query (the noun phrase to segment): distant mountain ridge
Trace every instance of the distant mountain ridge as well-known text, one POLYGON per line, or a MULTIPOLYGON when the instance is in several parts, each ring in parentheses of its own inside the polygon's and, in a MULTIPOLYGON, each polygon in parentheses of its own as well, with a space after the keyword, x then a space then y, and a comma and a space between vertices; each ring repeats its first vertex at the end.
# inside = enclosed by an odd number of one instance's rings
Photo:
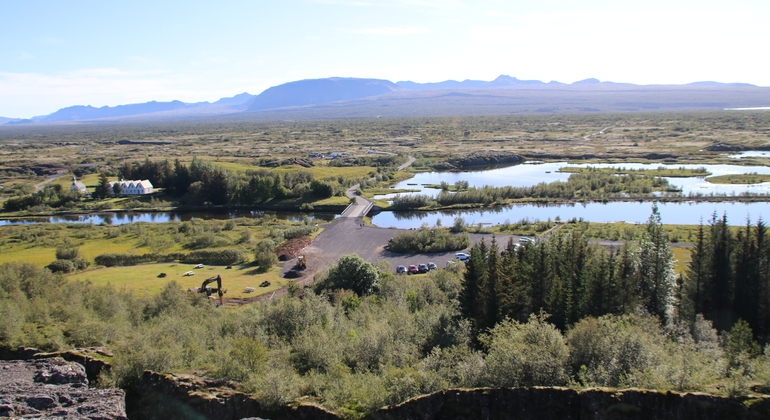
POLYGON ((339 101, 356 99, 384 94, 399 90, 398 86, 390 81, 375 79, 341 78, 336 77, 324 79, 311 79, 292 82, 269 88, 251 100, 248 107, 250 111, 319 104, 339 101))
MULTIPOLYGON (((406 89, 435 89, 458 88, 473 88, 496 87, 510 86, 529 85, 543 85, 547 83, 537 80, 522 80, 506 75, 501 75, 490 82, 484 81, 467 79, 461 82, 453 80, 449 80, 441 82, 429 83, 417 83, 409 81, 400 81, 395 84, 406 89)), ((552 81, 547 84, 555 84, 564 85, 563 83, 552 81)))
POLYGON ((391 82, 381 79, 349 78, 337 77, 294 81, 269 88, 258 95, 244 93, 212 102, 185 103, 177 100, 166 102, 151 101, 147 103, 97 107, 80 105, 63 108, 51 114, 25 120, 0 117, 0 124, 13 125, 40 123, 99 121, 154 120, 226 116, 241 116, 254 119, 353 118, 459 115, 481 115, 521 113, 544 113, 616 112, 719 109, 770 106, 770 88, 741 83, 698 82, 683 85, 638 85, 626 83, 605 82, 592 78, 568 84, 555 81, 523 80, 505 74, 491 81, 472 80, 419 83, 408 81, 391 82))

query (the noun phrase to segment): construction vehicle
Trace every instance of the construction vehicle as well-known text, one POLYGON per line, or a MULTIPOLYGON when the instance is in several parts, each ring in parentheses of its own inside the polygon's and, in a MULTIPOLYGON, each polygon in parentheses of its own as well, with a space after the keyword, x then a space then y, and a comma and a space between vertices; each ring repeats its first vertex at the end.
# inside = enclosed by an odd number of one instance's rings
POLYGON ((214 293, 218 295, 219 304, 217 306, 223 306, 223 296, 226 291, 222 289, 222 280, 220 275, 218 275, 204 280, 198 292, 201 293, 205 293, 207 297, 211 297, 214 293), (217 281, 217 287, 215 288, 210 287, 209 284, 217 281))
POLYGON ((306 262, 305 256, 301 255, 299 255, 297 260, 296 267, 298 269, 305 269, 307 265, 306 262))

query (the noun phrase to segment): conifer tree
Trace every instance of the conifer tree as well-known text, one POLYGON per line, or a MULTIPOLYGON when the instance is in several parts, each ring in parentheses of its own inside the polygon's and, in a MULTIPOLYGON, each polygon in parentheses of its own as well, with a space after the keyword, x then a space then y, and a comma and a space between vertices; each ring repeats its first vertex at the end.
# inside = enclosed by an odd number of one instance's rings
POLYGON ((502 275, 502 271, 497 243, 494 235, 486 257, 487 276, 486 274, 485 282, 481 288, 482 292, 484 311, 484 329, 492 328, 500 320, 499 315, 500 304, 499 299, 503 282, 502 275))
POLYGON ((731 263, 733 248, 733 238, 729 228, 726 215, 719 220, 714 213, 710 229, 710 275, 708 288, 711 293, 709 301, 711 305, 705 309, 704 316, 714 321, 714 326, 719 330, 728 330, 736 319, 733 313, 734 284, 733 271, 731 267, 731 263))
POLYGON ((505 250, 505 254, 501 262, 501 268, 502 272, 501 276, 499 296, 499 310, 500 314, 499 319, 511 318, 523 322, 527 319, 528 315, 532 312, 529 300, 530 293, 527 289, 527 284, 524 280, 527 267, 522 258, 523 250, 518 252, 512 239, 510 239, 505 250))
POLYGON ((103 199, 110 195, 110 188, 108 179, 106 173, 102 172, 100 174, 99 183, 95 189, 94 194, 93 192, 93 197, 99 199, 103 199))
POLYGON ((709 284, 710 275, 709 271, 711 267, 709 263, 709 256, 707 239, 703 224, 701 223, 696 234, 696 238, 695 247, 691 249, 691 259, 686 274, 687 283, 685 284, 687 301, 685 307, 686 314, 682 314, 691 322, 695 322, 697 314, 702 314, 707 312, 707 308, 710 307, 710 294, 707 288, 709 284))
POLYGON ((466 270, 464 274, 464 281, 459 295, 459 299, 461 311, 466 318, 470 319, 477 332, 484 328, 485 322, 485 318, 483 304, 483 294, 482 287, 486 284, 487 268, 484 260, 486 256, 486 247, 483 240, 480 243, 471 248, 469 260, 466 263, 466 270))
POLYGON ((640 289, 642 302, 649 313, 659 317, 669 323, 676 322, 674 310, 676 304, 675 300, 676 282, 677 276, 674 270, 674 263, 673 254, 668 245, 668 237, 663 227, 657 205, 654 205, 644 235, 640 242, 640 289))

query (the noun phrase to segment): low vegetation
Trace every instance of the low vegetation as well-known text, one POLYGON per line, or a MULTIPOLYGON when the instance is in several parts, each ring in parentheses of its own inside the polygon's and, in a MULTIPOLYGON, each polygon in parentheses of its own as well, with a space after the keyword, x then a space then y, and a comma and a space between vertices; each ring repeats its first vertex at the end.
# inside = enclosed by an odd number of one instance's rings
MULTIPOLYGON (((473 247, 467 269, 455 266, 419 276, 394 276, 388 266, 368 263, 355 256, 343 257, 323 274, 314 290, 305 289, 303 299, 292 296, 225 311, 196 294, 188 296, 176 280, 163 284, 156 294, 139 294, 126 288, 69 280, 31 263, 13 262, 0 265, 0 343, 7 346, 26 345, 48 350, 90 346, 109 346, 114 352, 112 372, 100 379, 99 386, 135 387, 144 369, 166 372, 194 369, 209 376, 234 380, 241 391, 253 393, 263 406, 274 407, 300 400, 317 403, 346 417, 358 418, 384 405, 398 403, 415 396, 452 387, 509 386, 632 387, 679 391, 704 391, 730 396, 746 395, 770 388, 770 361, 765 323, 733 319, 725 324, 719 314, 733 312, 749 319, 756 305, 744 300, 742 272, 764 262, 769 248, 763 224, 747 228, 748 237, 727 235, 727 272, 717 264, 724 224, 716 218, 703 232, 697 255, 681 283, 670 269, 672 258, 659 222, 653 212, 639 246, 631 245, 614 254, 588 244, 577 232, 554 236, 500 255, 494 243, 473 247), (694 302, 696 278, 710 293, 698 306, 694 302), (717 303, 724 290, 732 298, 730 310, 717 303), (654 296, 682 296, 686 299, 659 299, 654 296), (752 249, 757 258, 749 258, 742 250, 752 249)), ((754 297, 767 293, 760 287, 754 297)))
POLYGON ((461 234, 451 234, 448 229, 439 229, 421 228, 416 230, 402 231, 394 235, 390 241, 388 249, 393 252, 400 253, 431 253, 444 252, 465 249, 470 245, 470 239, 467 233, 461 234))
POLYGON ((756 184, 770 182, 770 175, 753 173, 751 174, 741 174, 729 175, 715 176, 706 178, 707 181, 714 184, 756 184))
POLYGON ((558 170, 559 172, 576 173, 604 173, 616 175, 643 175, 657 177, 688 177, 707 176, 712 174, 702 167, 690 169, 682 167, 678 168, 671 168, 659 167, 655 169, 628 169, 621 167, 602 168, 592 167, 565 167, 558 170))
MULTIPOLYGON (((449 387, 511 386, 632 387, 682 391, 704 391, 736 397, 770 390, 770 319, 767 315, 770 247, 764 222, 735 229, 716 216, 705 227, 664 229, 655 212, 646 226, 587 224, 574 220, 537 242, 520 246, 487 241, 473 248, 468 266, 434 270, 422 276, 393 276, 390 268, 346 255, 321 274, 314 289, 231 310, 216 307, 201 295, 184 292, 216 271, 208 266, 185 278, 181 273, 190 266, 177 261, 120 268, 135 258, 162 261, 170 255, 201 258, 234 252, 249 262, 230 269, 235 287, 254 286, 239 279, 271 279, 269 288, 279 288, 272 249, 287 239, 316 233, 310 221, 289 223, 270 217, 221 221, 196 220, 158 224, 4 226, 0 235, 0 344, 53 350, 104 345, 114 350, 113 368, 97 385, 134 388, 145 368, 166 373, 193 370, 231 381, 269 408, 303 399, 356 419, 382 406, 449 387), (695 245, 682 275, 668 242, 687 241, 695 245), (626 239, 626 245, 608 251, 587 239, 626 239), (117 266, 93 269, 99 255, 117 266)), ((354 120, 257 122, 227 119, 123 125, 107 124, 0 128, 1 161, 6 211, 40 212, 174 206, 267 206, 279 203, 293 209, 344 203, 343 190, 356 184, 374 191, 405 175, 394 170, 409 154, 418 158, 413 169, 422 170, 468 152, 493 149, 517 153, 531 160, 578 159, 585 161, 692 163, 737 163, 724 155, 734 151, 767 148, 768 112, 686 114, 538 115, 354 120), (73 196, 69 190, 70 172, 93 186, 101 174, 151 180, 165 192, 155 197, 91 199, 73 196), (296 161, 309 151, 349 153, 344 159, 318 162, 301 170, 296 161), (60 172, 68 174, 35 191, 35 185, 60 172), (389 150, 398 154, 370 156, 367 150, 389 150), (148 159, 139 163, 127 158, 141 151, 148 159)), ((669 189, 661 174, 596 171, 573 174, 568 182, 521 188, 470 188, 466 185, 437 185, 444 191, 435 198, 421 195, 394 200, 393 209, 487 206, 522 200, 652 197, 669 189)), ((427 252, 468 236, 421 229, 402 239, 408 252, 427 252)), ((536 236, 556 226, 557 221, 522 221, 482 229, 536 236)), ((450 231, 472 231, 459 217, 450 231)), ((762 157, 741 159, 743 164, 768 164, 762 157)))

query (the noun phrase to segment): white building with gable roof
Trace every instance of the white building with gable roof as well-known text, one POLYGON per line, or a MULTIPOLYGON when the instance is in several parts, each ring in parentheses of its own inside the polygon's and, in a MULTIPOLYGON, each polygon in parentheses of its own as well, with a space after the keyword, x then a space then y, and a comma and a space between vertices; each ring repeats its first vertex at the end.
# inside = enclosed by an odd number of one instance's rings
POLYGON ((152 183, 148 180, 121 180, 119 181, 109 182, 110 190, 110 194, 114 194, 114 184, 119 183, 121 186, 121 195, 140 195, 149 194, 153 192, 153 187, 152 183))

